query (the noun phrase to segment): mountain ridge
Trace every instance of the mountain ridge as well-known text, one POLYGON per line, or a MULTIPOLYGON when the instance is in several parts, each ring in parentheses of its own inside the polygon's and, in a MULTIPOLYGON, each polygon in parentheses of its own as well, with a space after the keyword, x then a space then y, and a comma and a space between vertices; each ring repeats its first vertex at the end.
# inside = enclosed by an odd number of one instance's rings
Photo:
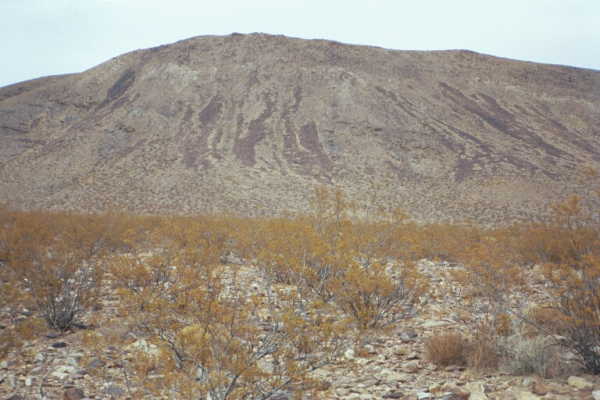
POLYGON ((485 221, 529 217, 543 213, 544 205, 573 191, 586 192, 573 178, 581 166, 600 166, 600 71, 511 60, 460 50, 436 51, 406 51, 258 34, 197 37, 154 48, 129 52, 81 73, 42 78, 0 88, 0 200, 25 208, 77 209, 91 212, 112 206, 125 207, 132 211, 188 213, 230 211, 253 215, 305 210, 314 185, 337 185, 352 198, 363 203, 377 195, 380 204, 401 206, 420 220, 473 219, 485 221))

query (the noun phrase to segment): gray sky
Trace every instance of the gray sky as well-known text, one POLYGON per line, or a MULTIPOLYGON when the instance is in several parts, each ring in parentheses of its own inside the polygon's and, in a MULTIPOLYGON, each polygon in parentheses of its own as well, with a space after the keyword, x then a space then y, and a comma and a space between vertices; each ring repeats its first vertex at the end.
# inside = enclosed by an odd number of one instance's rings
POLYGON ((262 32, 298 37, 329 39, 347 43, 374 45, 394 49, 426 50, 439 49, 466 49, 509 58, 600 69, 600 0, 298 0, 0 0, 0 86, 47 75, 82 71, 128 51, 164 44, 199 35, 262 32))

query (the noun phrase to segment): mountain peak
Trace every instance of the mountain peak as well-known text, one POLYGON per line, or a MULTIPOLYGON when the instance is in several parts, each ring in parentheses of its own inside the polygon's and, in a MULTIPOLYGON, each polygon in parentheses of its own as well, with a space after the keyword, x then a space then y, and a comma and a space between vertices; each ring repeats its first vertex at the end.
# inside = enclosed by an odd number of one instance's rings
POLYGON ((95 210, 114 204, 142 212, 172 212, 191 213, 222 210, 261 214, 304 209, 315 184, 334 184, 345 190, 351 198, 361 203, 376 194, 381 204, 402 206, 421 220, 472 218, 488 221, 541 213, 546 201, 583 188, 571 181, 582 165, 598 167, 600 156, 600 72, 581 69, 509 60, 462 50, 440 51, 402 51, 256 33, 224 36, 201 36, 116 57, 83 73, 43 78, 0 88, 0 200, 28 208, 68 208, 95 210))

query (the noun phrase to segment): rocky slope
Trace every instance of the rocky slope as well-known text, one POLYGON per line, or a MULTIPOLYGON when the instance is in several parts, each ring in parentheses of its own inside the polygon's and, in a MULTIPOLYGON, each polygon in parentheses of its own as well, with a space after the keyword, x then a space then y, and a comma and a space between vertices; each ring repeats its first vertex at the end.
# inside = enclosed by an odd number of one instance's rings
POLYGON ((305 40, 258 34, 221 37, 197 37, 169 45, 128 53, 79 74, 43 78, 0 88, 0 200, 24 208, 72 208, 92 211, 108 207, 125 207, 134 211, 187 213, 224 210, 252 214, 267 214, 306 208, 314 184, 336 184, 358 202, 375 197, 382 203, 399 205, 423 220, 474 218, 490 221, 539 213, 545 201, 582 188, 573 178, 580 166, 600 167, 600 71, 513 61, 465 51, 397 51, 318 40, 305 40))
MULTIPOLYGON (((533 375, 516 375, 499 370, 478 371, 459 366, 439 367, 426 360, 425 345, 428 338, 454 329, 472 335, 467 325, 462 324, 459 315, 464 306, 462 298, 449 277, 451 271, 459 266, 422 260, 418 268, 434 283, 425 303, 416 317, 398 322, 389 334, 372 334, 360 354, 350 346, 337 362, 317 371, 316 377, 324 383, 320 398, 365 400, 388 399, 415 400, 573 400, 596 400, 600 398, 600 377, 582 375, 575 364, 565 369, 565 373, 546 379, 533 375)), ((78 330, 59 336, 48 330, 48 336, 39 335, 27 341, 21 351, 12 353, 0 363, 0 398, 18 400, 34 398, 77 400, 84 398, 93 399, 155 398, 143 393, 144 389, 129 381, 136 353, 156 353, 156 347, 130 329, 128 317, 117 313, 118 296, 107 285, 101 308, 90 315, 96 323, 87 330, 78 330), (115 345, 105 346, 91 346, 84 337, 91 330, 115 345)), ((247 287, 259 294, 267 291, 255 267, 232 265, 247 279, 247 287)), ((541 300, 538 296, 526 296, 515 292, 514 302, 532 304, 541 300)), ((573 353, 561 351, 561 366, 565 367, 573 362, 573 353)), ((0 326, 12 324, 10 316, 0 313, 0 326)), ((534 268, 527 277, 536 288, 536 272, 534 268)), ((281 394, 272 398, 280 400, 291 400, 292 394, 281 394)))

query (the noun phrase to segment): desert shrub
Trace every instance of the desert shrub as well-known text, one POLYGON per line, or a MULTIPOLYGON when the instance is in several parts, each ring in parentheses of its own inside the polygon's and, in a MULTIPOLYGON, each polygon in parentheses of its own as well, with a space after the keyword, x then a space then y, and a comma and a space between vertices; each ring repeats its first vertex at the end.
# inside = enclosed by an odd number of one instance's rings
POLYGON ((558 265, 548 271, 547 276, 549 284, 548 291, 555 297, 551 307, 557 313, 558 321, 555 325, 566 338, 565 346, 570 348, 581 357, 584 366, 590 373, 600 374, 600 331, 598 327, 600 323, 600 259, 596 256, 586 256, 584 260, 574 265, 558 265))
POLYGON ((522 257, 522 264, 558 264, 567 263, 577 260, 581 260, 581 257, 594 251, 594 246, 598 239, 598 235, 595 229, 589 226, 569 227, 555 222, 538 223, 526 226, 519 226, 514 229, 519 238, 517 247, 515 245, 515 251, 522 257))
POLYGON ((296 384, 310 381, 307 373, 330 362, 340 349, 343 342, 344 326, 332 318, 324 318, 321 310, 313 310, 306 302, 301 310, 278 302, 274 294, 265 297, 247 294, 240 282, 225 269, 214 265, 194 266, 177 265, 171 274, 170 285, 149 300, 143 312, 138 313, 138 329, 144 332, 148 341, 156 344, 160 350, 157 360, 150 360, 148 356, 136 358, 133 375, 141 384, 150 370, 158 376, 154 381, 153 392, 185 397, 209 396, 214 399, 262 399, 296 384))
POLYGON ((274 283, 295 285, 304 298, 315 299, 335 306, 352 320, 356 327, 362 331, 389 326, 393 323, 410 315, 415 311, 415 304, 425 288, 423 277, 417 273, 415 265, 408 261, 391 271, 380 261, 393 255, 400 256, 400 248, 405 249, 411 245, 402 234, 402 229, 405 225, 406 216, 398 210, 378 214, 379 218, 373 221, 354 221, 348 215, 351 208, 341 191, 330 191, 322 187, 315 191, 312 214, 306 217, 272 219, 263 225, 264 247, 258 254, 260 265, 274 283))
POLYGON ((544 291, 550 301, 542 307, 536 309, 528 315, 520 316, 536 330, 544 334, 558 334, 564 337, 563 345, 578 354, 584 367, 589 373, 600 374, 600 332, 598 328, 600 321, 600 237, 591 211, 585 208, 580 198, 572 195, 567 200, 552 207, 553 212, 542 228, 538 227, 530 232, 531 241, 538 245, 533 256, 525 251, 525 256, 538 263, 544 263, 544 291))
POLYGON ((77 268, 68 266, 61 261, 60 265, 54 264, 45 271, 46 275, 42 282, 34 282, 31 278, 29 288, 33 293, 38 309, 50 327, 62 331, 67 330, 80 323, 80 318, 87 309, 95 304, 98 297, 100 275, 90 267, 82 266, 77 268))
POLYGON ((122 300, 130 306, 132 312, 143 312, 156 296, 160 296, 169 285, 171 272, 171 262, 170 258, 159 255, 153 255, 146 257, 136 254, 126 254, 117 256, 112 258, 109 269, 113 278, 113 286, 121 296, 122 300))
POLYGON ((504 345, 506 354, 504 365, 507 371, 513 375, 526 375, 535 374, 545 378, 550 378, 560 374, 560 358, 559 349, 551 338, 540 336, 528 338, 519 336, 513 336, 504 345))
POLYGON ((26 340, 26 341, 34 339, 43 329, 44 324, 44 320, 33 316, 21 319, 14 324, 12 328, 13 328, 14 332, 20 340, 26 340))
POLYGON ((0 310, 12 303, 15 295, 15 289, 12 277, 14 274, 12 270, 8 266, 10 251, 10 237, 14 227, 14 220, 8 207, 0 204, 0 293, 3 293, 0 297, 0 310))
POLYGON ((479 241, 484 233, 482 229, 475 225, 469 224, 447 224, 438 223, 411 227, 409 235, 414 238, 414 248, 416 258, 425 258, 433 260, 444 261, 452 263, 462 262, 469 246, 479 241))
POLYGON ((509 313, 504 313, 497 316, 494 320, 494 329, 496 334, 502 337, 507 337, 513 333, 513 320, 509 313))
MULTIPOLYGON (((14 289, 14 309, 26 307, 52 328, 65 331, 82 324, 83 317, 98 301, 105 270, 119 299, 118 310, 131 328, 129 332, 151 343, 154 352, 134 355, 127 359, 127 375, 144 390, 167 397, 264 399, 283 390, 317 387, 311 380, 310 373, 335 359, 355 338, 356 333, 389 326, 394 322, 413 314, 420 296, 425 290, 424 279, 409 260, 415 257, 413 232, 400 212, 381 213, 375 221, 355 221, 350 216, 351 206, 341 192, 318 189, 315 194, 313 213, 308 215, 283 218, 244 219, 225 216, 166 217, 131 216, 115 213, 95 216, 70 213, 12 212, 4 219, 0 214, 0 255, 7 258, 6 268, 0 270, 0 289, 14 289), (232 253, 241 256, 259 268, 222 265, 223 256, 232 253), (258 277, 264 288, 248 291, 248 274, 258 277), (387 261, 391 256, 400 267, 389 267, 387 261)), ((83 336, 98 349, 112 341, 126 343, 127 337, 94 337, 83 336)), ((19 334, 15 324, 4 342, 10 344, 19 334)))
POLYGON ((8 242, 10 247, 9 266, 15 276, 14 282, 20 289, 21 299, 41 314, 50 328, 64 331, 69 329, 80 322, 80 318, 86 310, 97 302, 100 288, 99 284, 103 273, 102 268, 98 267, 94 258, 94 246, 90 240, 77 236, 76 232, 81 232, 78 218, 71 219, 47 213, 25 213, 18 216, 10 233, 8 242))
POLYGON ((524 336, 529 337, 537 336, 541 333, 545 335, 562 335, 567 333, 567 327, 564 323, 564 319, 562 313, 549 304, 544 305, 534 305, 523 312, 524 314, 522 328, 524 336))
POLYGON ((383 328, 415 314, 415 306, 419 298, 426 291, 425 279, 416 271, 414 264, 407 264, 400 266, 396 266, 396 277, 389 273, 384 265, 376 263, 366 267, 354 262, 334 284, 333 300, 354 322, 360 330, 383 328))
POLYGON ((521 256, 524 262, 530 264, 563 264, 581 261, 583 257, 589 254, 597 254, 598 228, 592 211, 586 208, 583 200, 579 196, 573 195, 561 202, 554 204, 550 207, 550 215, 545 221, 524 225, 515 226, 515 232, 518 237, 517 245, 515 249, 521 256))
POLYGON ((0 297, 0 310, 9 312, 12 316, 20 307, 20 300, 21 294, 17 285, 18 283, 15 272, 9 266, 7 260, 6 263, 0 265, 0 293, 3 293, 0 297))
MULTIPOLYGON (((467 352, 467 362, 469 366, 478 369, 496 368, 502 363, 508 364, 508 369, 514 373, 539 373, 550 374, 544 368, 556 370, 555 366, 554 353, 548 349, 543 349, 538 339, 523 339, 519 342, 509 345, 510 338, 514 338, 514 326, 518 320, 533 328, 525 334, 530 337, 536 336, 542 329, 546 334, 559 332, 559 326, 564 327, 564 317, 557 313, 556 302, 552 301, 553 307, 531 309, 529 314, 519 311, 527 306, 526 295, 531 288, 527 285, 524 265, 532 261, 532 253, 523 251, 523 243, 535 243, 540 246, 549 244, 545 240, 525 239, 525 231, 532 233, 532 230, 523 230, 523 225, 504 228, 491 230, 481 230, 477 240, 469 242, 463 249, 460 260, 464 265, 464 269, 457 269, 452 273, 457 282, 466 288, 463 301, 468 311, 474 316, 468 324, 474 335, 469 344, 467 352), (516 290, 524 295, 520 300, 511 296, 516 290)), ((549 296, 555 300, 561 299, 557 292, 549 291, 549 296)), ((535 257, 541 257, 539 252, 535 257)), ((541 251, 539 246, 536 252, 541 251)))
MULTIPOLYGON (((258 220, 260 230, 264 229, 263 244, 270 238, 274 239, 267 251, 257 249, 237 232, 232 232, 231 222, 218 218, 168 218, 160 221, 144 244, 151 249, 141 254, 126 254, 112 258, 110 270, 120 299, 120 315, 129 315, 133 331, 155 346, 156 352, 132 355, 128 376, 150 394, 170 397, 228 399, 264 399, 283 390, 289 390, 301 384, 303 388, 311 386, 310 372, 332 361, 346 343, 347 323, 335 318, 335 310, 324 302, 300 295, 300 291, 289 291, 284 295, 275 285, 284 278, 272 279, 275 269, 297 268, 302 255, 294 246, 304 238, 300 235, 292 236, 296 228, 307 226, 292 220, 258 220), (263 258, 259 264, 265 274, 256 269, 255 275, 265 287, 258 292, 250 291, 237 266, 226 266, 221 263, 222 254, 232 250, 249 257, 251 251, 263 258), (288 240, 277 241, 280 232, 290 234, 288 240), (154 377, 149 384, 146 377, 149 373, 154 377)), ((284 275, 297 279, 300 271, 284 275)))
POLYGON ((12 351, 21 347, 22 343, 22 340, 14 330, 15 329, 7 328, 0 330, 0 361, 4 358, 12 351))
MULTIPOLYGON (((275 283, 292 284, 300 285, 304 279, 303 273, 312 270, 319 275, 318 266, 322 262, 321 257, 325 250, 321 241, 313 227, 306 219, 298 218, 291 219, 275 218, 266 222, 262 234, 266 240, 257 254, 261 266, 272 278, 275 283)), ((320 282, 307 282, 318 291, 318 287, 325 283, 322 280, 323 274, 314 277, 320 282)), ((327 266, 322 265, 324 270, 327 266)))
MULTIPOLYGON (((456 282, 464 288, 462 302, 466 314, 470 314, 474 317, 464 322, 475 332, 474 353, 475 360, 479 358, 476 354, 481 352, 481 357, 486 357, 487 340, 490 346, 495 347, 500 338, 512 334, 513 322, 511 316, 512 309, 516 305, 511 303, 511 294, 516 290, 526 293, 528 289, 526 283, 523 270, 518 264, 514 253, 510 231, 490 231, 482 233, 478 240, 467 245, 460 256, 464 268, 453 269, 451 274, 456 282)), ((474 363, 485 365, 493 364, 498 361, 488 362, 483 359, 474 363)))
MULTIPOLYGON (((465 270, 456 272, 455 277, 471 290, 465 301, 480 308, 486 314, 488 334, 493 330, 499 335, 498 328, 502 326, 501 316, 510 315, 529 325, 527 336, 534 336, 538 334, 562 336, 562 344, 577 354, 586 370, 591 373, 600 373, 600 332, 597 328, 600 324, 600 237, 592 212, 586 209, 578 196, 574 196, 552 207, 551 217, 542 223, 499 229, 485 235, 476 243, 471 243, 464 259, 465 270), (525 283, 523 266, 532 263, 543 264, 543 274, 542 289, 549 302, 526 312, 528 305, 525 301, 511 303, 510 294, 517 290, 527 295, 529 289, 525 283)), ((503 336, 513 333, 508 329, 503 336)))
POLYGON ((346 204, 341 191, 331 192, 324 188, 318 188, 315 194, 313 215, 270 219, 264 223, 262 233, 264 240, 262 248, 257 254, 260 267, 268 274, 275 283, 294 284, 308 297, 318 297, 325 302, 332 301, 334 281, 341 277, 349 265, 354 263, 357 252, 351 245, 351 229, 352 223, 346 216, 346 204))
POLYGON ((420 250, 419 236, 415 233, 419 229, 415 223, 411 221, 407 214, 401 208, 393 208, 388 210, 381 209, 369 219, 353 220, 348 233, 351 248, 358 254, 362 264, 366 266, 374 262, 388 258, 413 261, 420 256, 420 250))
POLYGON ((426 357, 428 361, 441 366, 458 365, 462 365, 466 364, 466 354, 468 346, 468 343, 461 333, 453 332, 451 333, 445 333, 433 336, 426 341, 425 346, 426 357))
POLYGON ((497 369, 502 357, 502 350, 499 341, 498 335, 492 330, 486 327, 477 327, 473 336, 469 341, 466 352, 467 366, 476 370, 484 370, 497 369))
POLYGON ((14 227, 14 219, 7 207, 0 205, 0 312, 7 316, 8 326, 0 325, 0 360, 4 357, 11 351, 20 348, 23 341, 18 332, 14 329, 14 325, 21 316, 21 311, 23 311, 22 296, 18 286, 15 271, 9 266, 11 233, 14 227))
MULTIPOLYGON (((90 267, 72 267, 62 262, 58 264, 53 260, 47 263, 43 271, 44 279, 37 279, 27 278, 27 286, 33 297, 39 311, 50 327, 61 331, 65 331, 80 323, 80 318, 87 309, 96 303, 99 286, 99 275, 90 267)), ((36 267, 36 272, 41 270, 36 267)))
POLYGON ((298 279, 300 290, 308 297, 317 297, 326 302, 333 302, 339 291, 339 282, 343 280, 349 265, 354 262, 349 258, 347 253, 337 252, 318 256, 301 266, 298 275, 298 279))
POLYGON ((7 206, 0 204, 0 267, 4 266, 8 261, 9 252, 8 235, 12 228, 14 222, 10 211, 7 206))

